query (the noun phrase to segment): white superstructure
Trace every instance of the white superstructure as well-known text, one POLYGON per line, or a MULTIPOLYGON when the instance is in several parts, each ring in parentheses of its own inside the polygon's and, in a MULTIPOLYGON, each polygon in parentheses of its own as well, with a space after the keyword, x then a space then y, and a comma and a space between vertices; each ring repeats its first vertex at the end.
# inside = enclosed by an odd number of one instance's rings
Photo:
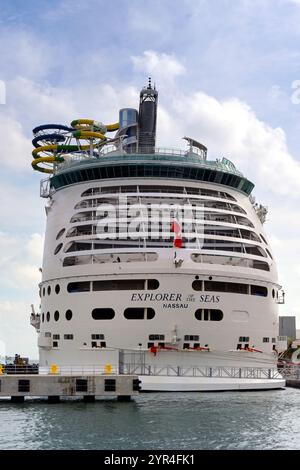
MULTIPOLYGON (((73 153, 55 166, 53 175, 42 183, 42 196, 48 197, 47 222, 41 285, 41 312, 30 319, 37 329, 41 369, 56 364, 60 367, 111 367, 122 372, 139 373, 145 390, 193 390, 271 388, 282 387, 284 383, 277 371, 278 304, 282 301, 281 288, 278 284, 276 266, 263 225, 266 211, 249 197, 253 186, 228 160, 207 161, 205 147, 190 139, 188 151, 161 150, 155 147, 155 113, 154 126, 154 142, 142 129, 143 101, 132 123, 121 124, 112 147, 73 153), (188 224, 180 223, 182 245, 174 246, 174 233, 164 237, 165 208, 175 220, 182 207, 188 211, 188 224), (117 207, 115 217, 107 225, 108 236, 103 237, 103 226, 110 207, 117 207), (137 232, 136 238, 128 235, 128 226, 134 222, 137 232), (146 145, 142 145, 146 134, 146 145)), ((150 85, 143 92, 157 99, 157 94, 150 85)), ((133 110, 121 110, 126 116, 133 110)))

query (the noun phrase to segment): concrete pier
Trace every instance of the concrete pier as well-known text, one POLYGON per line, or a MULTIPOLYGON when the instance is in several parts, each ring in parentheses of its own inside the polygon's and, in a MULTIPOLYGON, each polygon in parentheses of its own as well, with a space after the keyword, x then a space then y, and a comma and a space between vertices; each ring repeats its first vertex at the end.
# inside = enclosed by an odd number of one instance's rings
POLYGON ((115 397, 122 401, 130 400, 131 396, 139 394, 138 380, 137 376, 129 375, 95 375, 91 376, 81 375, 76 376, 60 375, 10 375, 2 374, 0 377, 0 397, 10 398, 12 403, 22 403, 26 397, 43 397, 47 398, 49 403, 58 403, 62 397, 76 397, 81 398, 86 402, 91 402, 95 400, 95 397, 115 397))
POLYGON ((286 379, 286 386, 289 387, 296 388, 300 388, 300 379, 286 379))

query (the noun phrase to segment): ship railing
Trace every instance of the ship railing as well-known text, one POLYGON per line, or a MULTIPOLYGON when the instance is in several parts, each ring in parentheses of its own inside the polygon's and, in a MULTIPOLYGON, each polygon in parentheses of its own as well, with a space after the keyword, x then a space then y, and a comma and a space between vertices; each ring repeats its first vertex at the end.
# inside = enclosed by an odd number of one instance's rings
POLYGON ((47 198, 51 196, 55 191, 55 189, 51 187, 50 182, 50 177, 49 177, 40 181, 40 197, 45 198, 47 198))
MULTIPOLYGON (((110 145, 103 148, 100 153, 100 157, 118 151, 121 155, 123 154, 127 156, 129 155, 142 154, 148 155, 155 154, 163 155, 186 156, 191 155, 190 151, 177 149, 176 148, 154 147, 144 147, 139 151, 128 153, 112 145, 110 145)), ((193 153, 192 155, 195 157, 201 158, 200 154, 193 153)))
POLYGON ((103 148, 99 154, 95 152, 92 156, 87 152, 68 154, 63 163, 58 164, 54 170, 54 174, 59 173, 60 171, 81 163, 94 163, 104 158, 106 159, 117 157, 115 158, 123 157, 135 159, 144 155, 146 159, 151 155, 151 160, 160 160, 164 157, 179 157, 192 163, 198 164, 201 163, 202 168, 215 169, 220 169, 221 171, 242 176, 242 175, 234 166, 228 166, 223 160, 209 161, 205 160, 201 154, 201 153, 190 152, 189 150, 182 150, 173 148, 155 147, 144 148, 139 151, 128 153, 121 149, 118 149, 114 146, 109 146, 103 148))
POLYGON ((187 367, 170 365, 161 365, 135 364, 124 363, 123 366, 123 370, 125 374, 131 374, 151 376, 169 376, 192 377, 203 377, 226 378, 260 379, 276 379, 281 378, 280 372, 275 368, 234 367, 218 366, 191 366, 187 367))
POLYGON ((285 293, 283 289, 282 288, 278 290, 276 299, 275 299, 277 304, 285 304, 285 293))

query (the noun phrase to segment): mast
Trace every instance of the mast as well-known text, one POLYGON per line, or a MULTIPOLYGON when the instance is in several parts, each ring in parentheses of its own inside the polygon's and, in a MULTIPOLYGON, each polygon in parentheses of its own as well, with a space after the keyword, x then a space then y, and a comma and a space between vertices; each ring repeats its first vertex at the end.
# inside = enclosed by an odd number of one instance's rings
POLYGON ((151 83, 151 78, 149 78, 148 87, 143 88, 140 93, 139 115, 138 130, 138 149, 140 153, 154 153, 155 149, 156 133, 157 109, 158 99, 158 93, 154 85, 153 89, 151 83))

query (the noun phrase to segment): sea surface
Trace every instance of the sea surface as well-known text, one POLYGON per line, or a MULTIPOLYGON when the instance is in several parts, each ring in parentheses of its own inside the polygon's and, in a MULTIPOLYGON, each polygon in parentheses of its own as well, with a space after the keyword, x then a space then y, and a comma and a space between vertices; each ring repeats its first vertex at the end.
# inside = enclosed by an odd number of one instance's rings
POLYGON ((288 388, 284 390, 271 391, 200 393, 157 393, 141 394, 129 403, 122 403, 112 400, 97 401, 93 403, 85 403, 78 401, 68 401, 57 404, 51 404, 37 400, 28 400, 23 405, 0 401, 0 449, 107 449, 111 450, 134 449, 160 449, 164 450, 205 449, 300 449, 300 390, 288 388))

